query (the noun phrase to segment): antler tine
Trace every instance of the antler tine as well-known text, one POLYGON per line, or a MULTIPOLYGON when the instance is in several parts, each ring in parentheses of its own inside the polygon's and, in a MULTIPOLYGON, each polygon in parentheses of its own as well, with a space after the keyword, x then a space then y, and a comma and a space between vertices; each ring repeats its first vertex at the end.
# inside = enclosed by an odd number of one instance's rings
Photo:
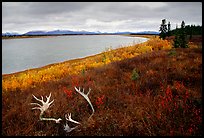
POLYGON ((69 120, 71 117, 71 113, 68 114, 69 120))
POLYGON ((48 102, 49 107, 54 101, 54 98, 49 104, 48 102))
POLYGON ((90 93, 91 89, 90 87, 89 90, 86 95, 84 92, 85 90, 84 91, 84 87, 82 91, 80 91, 80 86, 78 90, 75 86, 75 90, 81 94, 89 96, 87 95, 90 93))
POLYGON ((37 103, 31 103, 29 104, 38 105, 40 108, 41 106, 41 105, 37 103))
POLYGON ((34 107, 31 109, 37 109, 41 110, 41 108, 39 107, 34 107))
POLYGON ((48 97, 47 95, 46 97, 48 102, 49 102, 51 96, 51 92, 48 97))
POLYGON ((80 124, 80 123, 76 121, 71 118, 71 113, 68 113, 68 117, 67 119, 67 114, 65 114, 65 119, 68 121, 78 124, 80 124))
POLYGON ((37 98, 32 94, 34 98, 38 101, 42 102, 43 104, 43 101, 37 98))
POLYGON ((80 92, 80 86, 78 90, 76 87, 74 87, 77 92, 80 92))
POLYGON ((70 122, 71 114, 71 113, 68 113, 68 119, 70 122))
POLYGON ((44 102, 43 97, 44 96, 41 96, 42 102, 44 102))
POLYGON ((65 119, 68 120, 67 118, 67 114, 65 114, 65 119))
POLYGON ((87 91, 87 96, 88 96, 91 90, 91 89, 90 87, 88 93, 87 91))
POLYGON ((86 95, 84 93, 84 88, 83 91, 80 91, 80 86, 78 90, 75 86, 75 90, 82 95, 86 95))

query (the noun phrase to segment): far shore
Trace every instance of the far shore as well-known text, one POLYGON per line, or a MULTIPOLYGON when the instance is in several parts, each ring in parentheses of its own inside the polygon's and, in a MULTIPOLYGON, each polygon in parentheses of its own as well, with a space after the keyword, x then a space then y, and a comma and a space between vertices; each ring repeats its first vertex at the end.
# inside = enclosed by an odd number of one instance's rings
MULTIPOLYGON (((12 36, 2 36, 2 40, 5 39, 17 39, 32 38, 44 38, 51 37, 62 36, 66 36, 81 35, 118 35, 116 34, 70 34, 68 35, 26 35, 12 36)), ((155 35, 138 34, 117 34, 120 35, 125 36, 138 37, 142 37, 149 38, 155 35)))

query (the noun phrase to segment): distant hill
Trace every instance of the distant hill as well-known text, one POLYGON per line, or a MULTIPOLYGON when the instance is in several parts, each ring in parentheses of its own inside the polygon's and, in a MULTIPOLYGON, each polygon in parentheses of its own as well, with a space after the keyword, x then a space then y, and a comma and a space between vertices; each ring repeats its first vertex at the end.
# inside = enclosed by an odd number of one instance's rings
POLYGON ((45 31, 30 31, 24 34, 21 35, 46 35, 48 33, 45 31))
POLYGON ((19 33, 11 32, 5 32, 7 33, 2 33, 2 36, 12 36, 21 35, 19 33))
POLYGON ((73 34, 99 34, 95 32, 81 31, 77 31, 63 30, 55 30, 53 31, 31 31, 24 34, 22 35, 65 35, 68 34, 66 35, 73 34))
POLYGON ((134 34, 149 34, 158 35, 159 33, 160 32, 152 31, 141 31, 143 32, 138 32, 134 34))
POLYGON ((51 31, 30 31, 26 33, 22 34, 15 33, 11 33, 7 32, 8 33, 2 33, 2 36, 7 36, 22 35, 67 35, 82 34, 116 34, 114 35, 123 34, 155 34, 155 35, 159 34, 159 32, 151 31, 135 32, 118 32, 110 33, 106 32, 102 33, 98 31, 96 32, 83 31, 82 29, 82 31, 78 31, 64 30, 55 30, 51 31))

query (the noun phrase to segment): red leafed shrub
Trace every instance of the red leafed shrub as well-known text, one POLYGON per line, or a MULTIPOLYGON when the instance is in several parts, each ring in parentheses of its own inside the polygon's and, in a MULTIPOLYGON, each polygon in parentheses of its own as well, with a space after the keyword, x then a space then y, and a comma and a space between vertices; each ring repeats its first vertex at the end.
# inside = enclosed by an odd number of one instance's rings
POLYGON ((73 91, 71 90, 66 89, 66 87, 63 87, 64 94, 65 93, 66 93, 68 98, 71 98, 72 96, 73 91))
POLYGON ((80 78, 76 77, 73 76, 71 80, 71 83, 73 87, 78 87, 79 85, 79 79, 80 78))
POLYGON ((98 96, 96 102, 97 108, 101 108, 99 107, 104 104, 103 98, 104 100, 105 96, 104 94, 103 96, 99 97, 98 96))
POLYGON ((192 97, 189 93, 187 88, 183 85, 183 83, 176 81, 172 87, 171 88, 169 84, 166 88, 167 89, 162 88, 162 91, 165 91, 164 95, 159 98, 161 108, 157 108, 161 110, 161 114, 157 114, 157 119, 162 122, 163 126, 165 124, 169 124, 171 125, 166 125, 170 128, 166 127, 171 131, 169 131, 169 135, 191 135, 196 134, 197 129, 200 129, 202 120, 201 115, 201 109, 193 105, 192 97), (177 93, 176 95, 173 95, 172 92, 174 88, 177 93))

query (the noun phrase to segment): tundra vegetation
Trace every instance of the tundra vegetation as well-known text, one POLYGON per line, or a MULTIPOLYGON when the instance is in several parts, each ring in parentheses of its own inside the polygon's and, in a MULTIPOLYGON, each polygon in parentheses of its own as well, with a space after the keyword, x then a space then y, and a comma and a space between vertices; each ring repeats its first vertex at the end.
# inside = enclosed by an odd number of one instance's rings
POLYGON ((193 41, 188 41, 189 48, 173 48, 173 39, 161 39, 157 36, 152 36, 147 42, 114 50, 110 49, 99 54, 81 59, 73 60, 37 69, 29 70, 15 74, 3 75, 2 78, 2 135, 7 136, 13 136, 17 135, 26 136, 84 136, 88 135, 95 136, 129 136, 133 135, 138 136, 189 136, 202 134, 202 91, 202 49, 193 41), (46 102, 42 101, 44 96, 48 96, 46 102), (43 105, 36 103, 39 100, 43 105), (41 100, 38 98, 42 95, 41 100), (83 88, 83 91, 78 88, 83 88), (47 117, 53 117, 48 119, 47 117))

